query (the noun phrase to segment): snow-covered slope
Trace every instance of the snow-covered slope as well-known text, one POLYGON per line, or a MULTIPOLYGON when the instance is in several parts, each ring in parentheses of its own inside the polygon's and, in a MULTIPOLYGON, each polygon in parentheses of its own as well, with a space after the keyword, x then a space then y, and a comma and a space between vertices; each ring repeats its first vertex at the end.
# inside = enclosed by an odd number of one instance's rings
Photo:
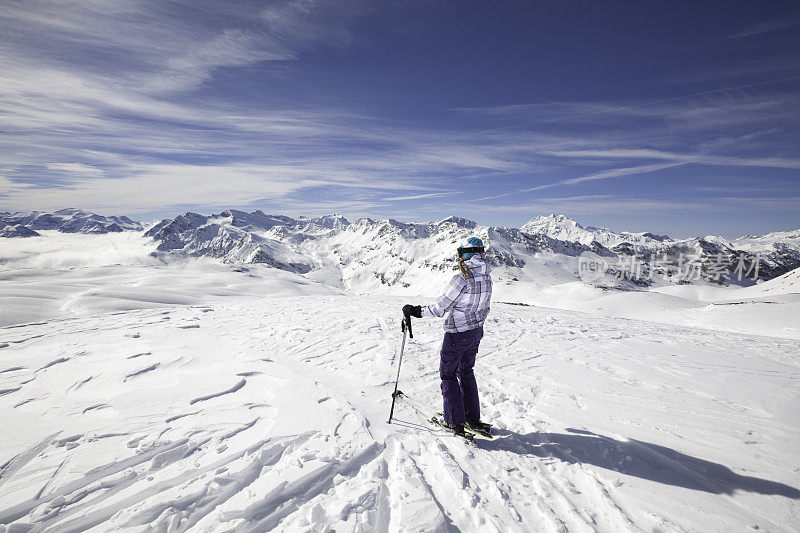
POLYGON ((744 289, 740 292, 751 297, 785 295, 791 294, 800 295, 800 269, 796 269, 779 277, 755 286, 744 289))
POLYGON ((459 218, 414 225, 392 220, 299 219, 230 211, 210 216, 187 214, 154 227, 152 237, 136 231, 89 235, 43 230, 40 238, 4 240, 0 255, 0 531, 608 531, 791 531, 800 520, 800 428, 795 411, 800 400, 798 270, 744 289, 695 283, 611 291, 576 279, 574 262, 586 250, 614 258, 614 252, 511 228, 484 227, 459 218), (426 418, 441 406, 437 357, 442 337, 440 320, 415 321, 414 339, 407 342, 400 377, 402 392, 392 425, 386 423, 399 360, 398 312, 404 303, 429 304, 452 274, 455 244, 471 233, 487 241, 496 289, 476 367, 484 418, 496 426, 495 440, 478 439, 474 447, 426 424, 426 418))
POLYGON ((17 324, 62 319, 92 313, 124 311, 145 308, 166 308, 183 305, 200 305, 223 297, 227 302, 301 294, 336 294, 341 292, 294 273, 264 265, 225 264, 212 258, 190 258, 156 252, 157 244, 139 232, 127 232, 96 235, 73 234, 42 230, 42 237, 27 239, 8 239, 0 243, 0 327, 17 324))
POLYGON ((496 438, 471 445, 425 424, 425 417, 439 408, 438 354, 442 334, 438 321, 416 321, 415 339, 407 344, 399 383, 407 398, 398 402, 393 423, 386 424, 399 354, 400 334, 396 318, 402 299, 343 296, 307 296, 124 312, 0 329, 0 523, 21 530, 86 531, 543 531, 791 531, 800 520, 800 480, 796 454, 800 441, 795 407, 800 398, 796 341, 775 337, 747 336, 540 308, 494 304, 476 366, 484 418, 495 423, 496 438))
POLYGON ((32 212, 0 213, 0 222, 9 225, 21 225, 35 231, 42 230, 55 230, 67 233, 104 234, 110 232, 139 231, 143 229, 140 223, 123 216, 104 216, 78 209, 63 209, 52 213, 40 212, 36 211, 32 212))

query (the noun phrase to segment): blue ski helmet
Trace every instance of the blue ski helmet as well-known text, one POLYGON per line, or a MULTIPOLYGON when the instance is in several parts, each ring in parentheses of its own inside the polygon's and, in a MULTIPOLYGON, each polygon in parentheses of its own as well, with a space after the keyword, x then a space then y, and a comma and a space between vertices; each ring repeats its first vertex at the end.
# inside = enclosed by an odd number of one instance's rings
POLYGON ((477 253, 484 253, 484 248, 483 241, 477 237, 473 236, 466 239, 459 245, 458 252, 459 256, 465 260, 469 260, 477 253))

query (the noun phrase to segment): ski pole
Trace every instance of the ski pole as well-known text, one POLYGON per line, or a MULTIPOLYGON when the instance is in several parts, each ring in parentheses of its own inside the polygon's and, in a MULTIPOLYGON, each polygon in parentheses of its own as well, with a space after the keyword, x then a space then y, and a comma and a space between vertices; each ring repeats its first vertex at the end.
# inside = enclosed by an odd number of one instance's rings
POLYGON ((403 333, 403 337, 401 347, 394 392, 392 394, 392 401, 388 423, 391 424, 396 398, 399 395, 403 395, 398 390, 399 377, 400 373, 406 340, 406 329, 408 329, 409 338, 413 338, 410 316, 405 315, 401 323, 401 329, 403 333))

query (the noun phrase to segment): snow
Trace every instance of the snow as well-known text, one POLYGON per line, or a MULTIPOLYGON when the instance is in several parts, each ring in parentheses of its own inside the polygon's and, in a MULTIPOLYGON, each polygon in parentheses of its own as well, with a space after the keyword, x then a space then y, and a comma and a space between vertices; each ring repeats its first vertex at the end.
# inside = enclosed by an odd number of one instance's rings
MULTIPOLYGON (((159 242, 157 249, 165 258, 179 256, 219 258, 228 263, 261 263, 302 274, 335 287, 358 293, 420 294, 439 286, 455 268, 453 245, 472 235, 479 236, 487 247, 487 256, 500 281, 511 280, 516 288, 549 286, 578 279, 577 256, 590 252, 606 261, 610 269, 595 285, 620 289, 636 289, 681 283, 753 285, 757 280, 772 279, 800 266, 800 248, 789 238, 784 242, 762 239, 743 250, 732 248, 732 244, 695 238, 676 241, 649 233, 616 235, 603 228, 584 228, 565 216, 538 217, 521 228, 481 226, 473 221, 452 216, 436 222, 409 223, 391 219, 377 220, 363 218, 351 223, 339 215, 307 219, 228 210, 210 217, 190 212, 160 222, 144 234, 159 242), (626 267, 632 275, 620 280, 626 267)), ((510 301, 525 302, 512 296, 510 301)))
POLYGON ((101 234, 112 232, 133 231, 141 231, 142 227, 140 223, 134 221, 125 216, 119 217, 114 216, 108 217, 78 209, 69 208, 56 211, 52 213, 34 211, 30 212, 0 213, 0 224, 21 225, 31 230, 55 230, 68 233, 101 234))
POLYGON ((136 309, 182 305, 199 305, 221 299, 248 300, 303 294, 336 294, 337 290, 306 278, 262 265, 228 265, 205 258, 193 259, 170 258, 166 261, 152 256, 157 244, 136 231, 92 236, 42 231, 44 238, 0 240, 0 326, 67 318, 91 313, 118 312, 136 309))
POLYGON ((655 235, 647 232, 639 233, 623 232, 618 234, 607 228, 590 226, 584 227, 575 220, 563 215, 552 215, 546 216, 536 216, 521 227, 523 232, 543 234, 555 239, 576 242, 586 245, 596 242, 610 248, 626 242, 633 245, 648 247, 655 247, 667 243, 675 242, 667 235, 655 235))
POLYGON ((649 290, 633 291, 604 290, 579 282, 565 283, 544 288, 523 298, 516 298, 531 304, 586 312, 611 317, 626 318, 678 325, 709 328, 715 330, 758 335, 767 333, 800 340, 800 285, 797 281, 800 270, 795 270, 783 276, 758 285, 743 288, 735 287, 713 287, 698 285, 677 285, 657 287, 649 290))
POLYGON ((0 238, 26 238, 39 236, 41 234, 21 224, 11 225, 11 224, 3 226, 1 221, 0 224, 0 238))
MULTIPOLYGON (((321 531, 793 531, 800 522, 800 431, 796 411, 799 399, 800 270, 748 288, 669 284, 636 291, 607 290, 575 280, 572 251, 543 236, 537 241, 452 219, 426 225, 332 219, 308 221, 293 247, 315 269, 303 274, 259 264, 225 263, 223 259, 157 252, 158 243, 136 231, 92 236, 43 231, 41 237, 0 241, 0 522, 8 530, 321 531), (495 424, 495 440, 477 438, 474 447, 423 422, 440 407, 438 352, 442 337, 440 320, 417 320, 405 351, 394 423, 387 424, 401 341, 397 312, 404 303, 429 304, 452 274, 447 251, 469 231, 498 242, 494 301, 476 366, 484 419, 495 424)), ((239 219, 266 243, 286 226, 256 227, 268 220, 229 213, 223 226, 240 232, 239 219)))
POLYGON ((749 269, 757 258, 759 266, 759 279, 771 279, 800 267, 800 230, 777 232, 759 236, 744 236, 732 241, 712 235, 675 240, 665 235, 658 235, 648 232, 637 233, 627 232, 616 233, 607 228, 585 227, 564 215, 536 216, 520 228, 525 233, 544 235, 553 239, 593 246, 600 245, 612 251, 623 261, 631 256, 636 256, 648 272, 648 278, 657 284, 674 283, 679 277, 674 274, 688 261, 694 260, 703 265, 703 277, 707 280, 712 280, 710 265, 722 259, 730 262, 726 283, 748 285, 749 281, 733 274, 736 266, 743 258, 749 269), (651 261, 657 259, 666 265, 654 273, 648 266, 651 261))

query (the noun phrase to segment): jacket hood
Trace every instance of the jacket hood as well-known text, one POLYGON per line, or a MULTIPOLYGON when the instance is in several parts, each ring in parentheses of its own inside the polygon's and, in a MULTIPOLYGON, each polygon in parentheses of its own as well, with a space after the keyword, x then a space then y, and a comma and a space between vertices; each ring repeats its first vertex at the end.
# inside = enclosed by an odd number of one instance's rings
POLYGON ((475 275, 488 275, 491 270, 490 266, 485 260, 484 254, 474 254, 469 260, 465 261, 465 264, 470 271, 475 275))

